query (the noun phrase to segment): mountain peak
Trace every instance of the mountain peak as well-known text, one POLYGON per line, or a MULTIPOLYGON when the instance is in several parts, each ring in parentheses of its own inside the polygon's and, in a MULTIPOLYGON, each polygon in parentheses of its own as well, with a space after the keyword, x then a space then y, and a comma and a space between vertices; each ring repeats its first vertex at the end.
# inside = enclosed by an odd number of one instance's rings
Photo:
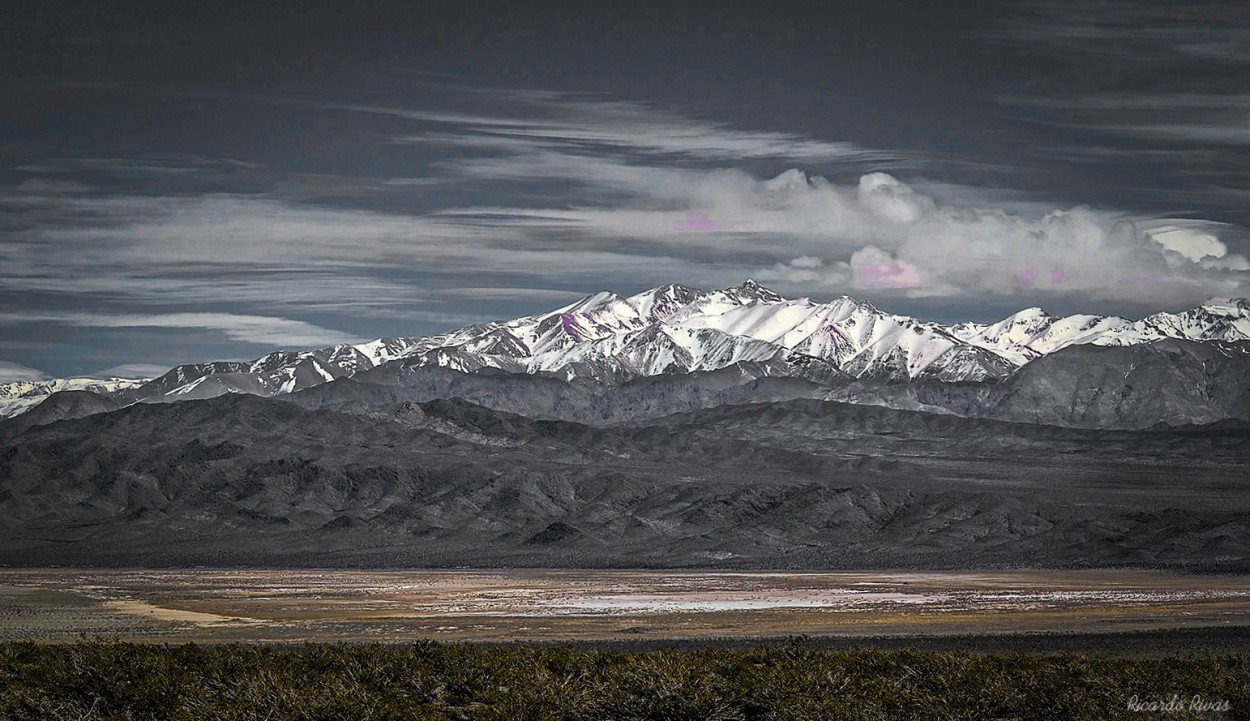
POLYGON ((1035 306, 1024 309, 1013 314, 1006 320, 1014 324, 1031 324, 1046 323, 1055 320, 1055 316, 1049 313, 1040 307, 1035 306))
POLYGON ((745 300, 750 299, 766 302, 780 302, 784 300, 782 296, 774 291, 760 284, 753 279, 748 279, 736 288, 728 289, 725 291, 745 300))
POLYGON ((667 284, 638 294, 625 299, 638 313, 646 322, 660 322, 682 307, 706 295, 705 291, 678 284, 667 284))
POLYGON ((670 283, 653 289, 641 295, 647 295, 659 298, 692 299, 697 298, 705 293, 701 290, 680 284, 670 283))

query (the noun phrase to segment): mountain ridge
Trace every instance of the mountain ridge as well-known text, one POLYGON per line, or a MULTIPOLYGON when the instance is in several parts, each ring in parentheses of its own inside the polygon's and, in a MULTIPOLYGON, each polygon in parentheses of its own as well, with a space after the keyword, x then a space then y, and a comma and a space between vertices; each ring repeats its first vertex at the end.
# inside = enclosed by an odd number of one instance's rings
POLYGON ((178 404, 137 404, 98 416, 54 422, 0 441, 0 560, 10 564, 132 565, 638 567, 842 568, 1139 567, 1240 570, 1250 567, 1250 532, 1244 486, 1250 424, 1228 424, 1147 431, 1090 431, 946 416, 815 400, 725 406, 612 427, 533 419, 457 400, 403 403, 363 410, 302 408, 286 399, 234 394, 178 404), (542 535, 555 523, 577 532, 542 535))
MULTIPOLYGON (((604 290, 549 312, 474 325, 428 337, 394 337, 304 351, 276 351, 252 361, 223 361, 182 365, 154 379, 87 388, 122 404, 200 399, 233 392, 267 396, 286 395, 369 372, 393 362, 476 373, 492 370, 615 387, 639 378, 751 367, 762 377, 791 376, 836 390, 860 384, 999 384, 1040 359, 1075 345, 1130 347, 1172 339, 1206 343, 1250 341, 1250 303, 1243 299, 1214 300, 1181 313, 1157 313, 1136 321, 1118 317, 1079 314, 1058 318, 1039 308, 1028 308, 991 324, 959 323, 947 326, 883 312, 867 301, 842 296, 820 304, 806 297, 790 300, 750 279, 736 287, 709 291, 672 283, 626 297, 604 290)), ((0 384, 0 416, 15 416, 62 387, 57 382, 17 393, 0 384)))

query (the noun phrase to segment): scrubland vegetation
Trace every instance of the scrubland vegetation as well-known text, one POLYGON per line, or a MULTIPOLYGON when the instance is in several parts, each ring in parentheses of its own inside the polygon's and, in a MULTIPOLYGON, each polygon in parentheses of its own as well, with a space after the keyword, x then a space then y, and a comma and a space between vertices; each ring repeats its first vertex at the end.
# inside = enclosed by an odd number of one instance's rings
POLYGON ((984 655, 975 653, 867 650, 827 651, 793 640, 746 650, 715 649, 626 652, 548 647, 421 643, 401 646, 316 644, 304 646, 196 645, 163 646, 97 641, 63 645, 0 644, 0 719, 65 719, 343 719, 653 720, 658 721, 809 719, 1111 719, 1151 718, 1130 704, 1182 699, 1185 710, 1166 714, 1168 718, 1236 718, 1250 708, 1250 654, 1158 658, 1066 655, 984 655), (1191 715, 1187 708, 1195 695, 1205 702, 1228 702, 1230 711, 1191 715))

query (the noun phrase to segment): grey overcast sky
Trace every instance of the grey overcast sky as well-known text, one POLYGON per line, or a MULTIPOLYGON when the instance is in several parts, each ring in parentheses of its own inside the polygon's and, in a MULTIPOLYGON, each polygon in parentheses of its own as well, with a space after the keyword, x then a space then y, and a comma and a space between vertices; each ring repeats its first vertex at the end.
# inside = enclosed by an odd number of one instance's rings
POLYGON ((711 289, 755 278, 789 296, 866 298, 887 310, 939 321, 996 319, 1026 306, 1140 316, 1250 292, 1250 4, 1229 3, 1074 2, 568 2, 60 2, 10 0, 0 7, 0 378, 157 373, 175 364, 394 335, 428 334, 474 322, 546 310, 605 287, 625 294, 673 281, 711 289))

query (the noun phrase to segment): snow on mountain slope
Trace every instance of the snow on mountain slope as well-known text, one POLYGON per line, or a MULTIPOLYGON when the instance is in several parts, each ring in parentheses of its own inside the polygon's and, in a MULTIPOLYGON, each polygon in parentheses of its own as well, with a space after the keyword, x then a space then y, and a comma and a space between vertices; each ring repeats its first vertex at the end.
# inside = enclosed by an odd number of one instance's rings
POLYGON ((109 394, 117 391, 138 387, 147 381, 143 379, 126 379, 114 378, 108 379, 73 378, 44 381, 17 381, 0 384, 0 418, 13 417, 37 405, 53 393, 64 391, 87 391, 102 394, 109 394))
POLYGON ((1245 299, 1211 300, 1196 308, 1177 313, 1158 313, 1137 321, 1119 317, 1081 314, 1058 318, 1038 308, 1025 309, 995 324, 986 325, 963 323, 951 327, 950 332, 964 342, 996 353, 1019 365, 1073 345, 1129 346, 1153 342, 1169 338, 1202 342, 1211 341, 1240 341, 1250 339, 1250 304, 1245 299))
POLYGON ((665 320, 678 310, 707 295, 704 291, 677 284, 670 284, 647 291, 631 297, 625 300, 637 311, 639 316, 649 323, 655 323, 665 320))
POLYGON ((968 323, 960 323, 950 328, 951 334, 968 343, 999 354, 1016 364, 1021 365, 1043 354, 1029 345, 1058 320, 1040 308, 1035 307, 1023 310, 997 323, 988 325, 968 323))
POLYGON ((252 361, 221 361, 177 366, 161 376, 138 385, 117 390, 113 395, 126 402, 144 401, 151 402, 202 399, 233 392, 265 396, 289 393, 373 368, 421 348, 421 341, 437 341, 437 339, 388 338, 356 346, 344 344, 303 352, 277 351, 252 361))
POLYGON ((960 341, 939 326, 881 312, 872 305, 845 297, 823 305, 807 299, 788 300, 750 280, 738 287, 707 292, 676 285, 664 286, 626 299, 605 291, 549 313, 471 327, 445 335, 439 347, 408 355, 428 364, 471 371, 487 367, 617 383, 632 377, 715 369, 743 361, 783 360, 793 354, 819 359, 853 376, 896 379, 927 378, 956 381, 981 381, 1006 376, 1015 366, 989 351, 960 341))
POLYGON ((1201 306, 1177 314, 1161 313, 1150 316, 1134 324, 1134 328, 1140 327, 1142 332, 1156 332, 1166 337, 1200 341, 1240 341, 1250 337, 1250 304, 1244 299, 1211 300, 1201 306))
POLYGON ((176 401, 239 392, 266 396, 291 393, 370 370, 401 358, 408 367, 438 367, 469 373, 492 369, 609 386, 658 375, 713 371, 735 365, 766 376, 790 376, 832 386, 855 378, 890 381, 986 382, 1002 380, 1033 360, 1073 345, 1131 346, 1170 338, 1202 342, 1235 342, 1250 339, 1250 305, 1243 299, 1214 301, 1180 313, 1159 313, 1138 321, 1093 315, 1057 317, 1033 307, 991 324, 961 323, 950 327, 883 312, 870 303, 843 296, 822 304, 807 298, 789 300, 750 280, 737 287, 710 291, 670 284, 625 298, 606 290, 546 313, 473 325, 432 337, 399 337, 300 352, 278 351, 249 362, 216 362, 180 366, 151 381, 59 381, 42 384, 11 384, 0 392, 0 414, 12 415, 58 390, 87 387, 82 383, 115 383, 100 389, 122 403, 176 401))

